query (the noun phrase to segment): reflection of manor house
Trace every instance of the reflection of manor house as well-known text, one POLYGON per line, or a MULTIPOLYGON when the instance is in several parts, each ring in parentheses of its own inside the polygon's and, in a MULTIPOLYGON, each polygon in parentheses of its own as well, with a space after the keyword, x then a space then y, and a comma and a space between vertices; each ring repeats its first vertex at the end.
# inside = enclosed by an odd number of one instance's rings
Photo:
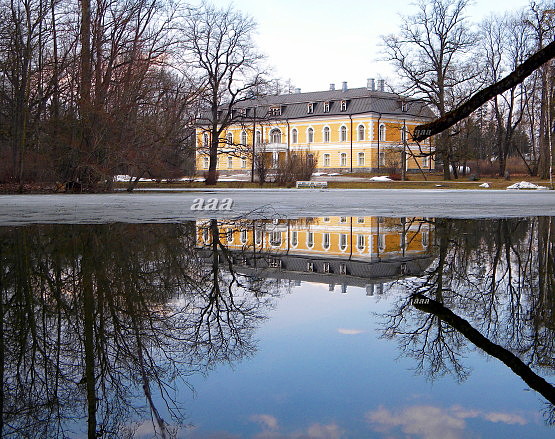
MULTIPOLYGON (((296 155, 304 151, 316 160, 319 171, 364 171, 390 167, 399 167, 404 143, 413 154, 406 159, 407 170, 432 169, 434 164, 425 153, 431 151, 429 142, 422 146, 422 151, 412 142, 410 134, 416 126, 433 118, 433 112, 420 101, 405 99, 395 94, 384 91, 383 81, 378 81, 378 88, 373 80, 369 80, 366 88, 348 89, 346 82, 339 91, 332 85, 328 91, 304 93, 296 93, 262 97, 239 102, 233 110, 233 124, 223 133, 220 141, 220 152, 217 170, 223 171, 251 171, 253 144, 255 151, 265 154, 269 162, 275 165, 289 154, 296 155)), ((208 169, 209 160, 206 154, 210 139, 207 129, 202 127, 197 130, 197 170, 208 169)))
MULTIPOLYGON (((318 282, 334 285, 366 287, 369 295, 376 289, 379 293, 381 283, 398 278, 422 273, 430 263, 430 224, 425 221, 374 217, 322 217, 308 220, 245 220, 233 222, 218 221, 219 236, 222 243, 232 251, 235 269, 240 273, 299 281, 318 282)), ((198 221, 197 226, 197 241, 201 247, 211 242, 207 221, 198 221)))

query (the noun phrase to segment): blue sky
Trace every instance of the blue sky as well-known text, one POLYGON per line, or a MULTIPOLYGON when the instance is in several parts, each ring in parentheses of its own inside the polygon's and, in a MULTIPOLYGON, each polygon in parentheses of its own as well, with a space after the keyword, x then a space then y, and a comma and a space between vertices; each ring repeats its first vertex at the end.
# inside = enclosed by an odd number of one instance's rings
MULTIPOLYGON (((367 78, 390 78, 394 73, 387 63, 378 61, 381 55, 380 35, 396 32, 399 14, 410 14, 414 9, 411 1, 341 0, 232 0, 232 4, 237 9, 253 17, 258 24, 258 33, 256 41, 261 51, 267 55, 269 65, 273 68, 274 76, 288 80, 304 91, 326 90, 332 82, 338 86, 345 80, 350 87, 365 87, 367 78)), ((490 14, 514 11, 528 6, 528 0, 476 0, 468 9, 467 16, 475 22, 490 14)), ((211 0, 215 5, 226 6, 231 2, 227 0, 211 0)))

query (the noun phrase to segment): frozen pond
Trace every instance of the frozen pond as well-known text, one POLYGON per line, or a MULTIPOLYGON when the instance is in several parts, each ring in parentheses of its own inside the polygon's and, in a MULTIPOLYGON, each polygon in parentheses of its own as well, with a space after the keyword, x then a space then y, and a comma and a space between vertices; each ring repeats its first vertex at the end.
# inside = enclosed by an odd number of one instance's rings
POLYGON ((123 193, 104 195, 40 195, 0 196, 0 224, 9 225, 39 223, 87 223, 140 222, 157 223, 178 222, 206 217, 233 218, 246 216, 263 218, 275 215, 287 218, 330 215, 420 216, 459 218, 496 218, 531 216, 547 216, 555 214, 555 191, 396 190, 314 190, 306 189, 258 190, 247 189, 243 190, 205 190, 199 191, 123 193), (209 212, 191 210, 195 199, 201 197, 205 199, 216 198, 220 200, 230 198, 234 201, 231 211, 209 212))

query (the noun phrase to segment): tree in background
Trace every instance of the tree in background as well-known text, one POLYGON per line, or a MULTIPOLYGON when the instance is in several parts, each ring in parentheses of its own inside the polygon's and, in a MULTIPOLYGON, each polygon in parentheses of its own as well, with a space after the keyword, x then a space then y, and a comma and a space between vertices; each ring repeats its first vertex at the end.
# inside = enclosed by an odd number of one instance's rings
MULTIPOLYGON (((470 1, 466 0, 449 1, 445 0, 419 0, 417 4, 418 12, 414 15, 402 17, 399 33, 383 37, 387 60, 391 61, 396 68, 403 82, 401 94, 423 98, 437 113, 440 117, 460 102, 463 94, 463 86, 476 76, 475 68, 472 68, 467 56, 476 41, 475 35, 470 31, 468 21, 463 13, 470 1)), ((437 140, 436 152, 438 159, 443 165, 445 179, 450 179, 449 166, 454 156, 448 133, 443 133, 437 140)))
POLYGON ((207 151, 210 159, 206 180, 206 185, 214 185, 217 180, 217 162, 220 143, 225 142, 222 138, 223 132, 241 116, 233 110, 237 103, 255 95, 263 82, 261 68, 262 57, 257 51, 252 40, 252 35, 256 26, 253 20, 230 7, 226 9, 218 9, 204 3, 197 9, 191 9, 185 18, 182 28, 184 46, 189 55, 189 60, 193 64, 202 80, 200 96, 204 116, 200 124, 207 127, 208 140, 207 151))

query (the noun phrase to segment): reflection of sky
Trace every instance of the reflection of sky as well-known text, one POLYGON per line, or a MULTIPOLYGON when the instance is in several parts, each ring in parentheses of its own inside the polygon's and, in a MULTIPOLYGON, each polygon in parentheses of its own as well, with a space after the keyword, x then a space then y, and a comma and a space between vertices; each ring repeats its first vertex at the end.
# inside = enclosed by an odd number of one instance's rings
POLYGON ((404 358, 397 359, 396 341, 379 339, 376 330, 379 318, 372 314, 391 310, 391 298, 366 297, 364 290, 353 288, 346 294, 328 292, 327 285, 304 284, 278 300, 276 308, 255 335, 259 341, 257 353, 232 367, 220 365, 205 378, 197 377, 191 380, 197 393, 193 400, 188 389, 182 392, 190 421, 197 428, 184 437, 199 438, 324 438, 436 438, 503 437, 534 438, 551 437, 554 432, 543 425, 540 413, 544 401, 532 391, 524 391, 526 385, 505 366, 495 360, 470 352, 464 363, 472 368, 471 376, 461 385, 449 376, 432 383, 411 371, 415 360, 404 358))

